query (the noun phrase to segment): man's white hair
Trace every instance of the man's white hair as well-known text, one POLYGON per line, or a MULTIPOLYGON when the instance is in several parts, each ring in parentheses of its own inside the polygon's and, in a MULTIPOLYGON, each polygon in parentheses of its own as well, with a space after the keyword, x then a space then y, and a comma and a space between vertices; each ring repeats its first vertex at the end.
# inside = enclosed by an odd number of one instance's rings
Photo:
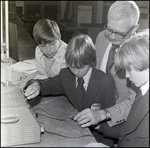
POLYGON ((117 1, 113 3, 110 7, 108 13, 108 18, 111 18, 113 20, 120 20, 129 19, 131 20, 131 24, 134 25, 138 24, 140 13, 139 9, 137 5, 134 1, 117 1))

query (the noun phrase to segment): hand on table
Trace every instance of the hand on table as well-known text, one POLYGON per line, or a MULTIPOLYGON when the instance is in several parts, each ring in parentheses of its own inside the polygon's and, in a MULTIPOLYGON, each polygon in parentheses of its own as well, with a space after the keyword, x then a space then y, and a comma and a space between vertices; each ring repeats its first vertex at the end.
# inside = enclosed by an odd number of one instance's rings
POLYGON ((24 90, 24 94, 29 100, 34 98, 39 95, 40 91, 40 86, 36 83, 34 83, 30 85, 24 90))
POLYGON ((99 111, 89 109, 89 108, 86 109, 77 114, 74 118, 75 122, 76 120, 79 126, 80 125, 82 127, 88 127, 92 125, 95 125, 104 120, 105 120, 105 112, 102 110, 97 110, 99 111))

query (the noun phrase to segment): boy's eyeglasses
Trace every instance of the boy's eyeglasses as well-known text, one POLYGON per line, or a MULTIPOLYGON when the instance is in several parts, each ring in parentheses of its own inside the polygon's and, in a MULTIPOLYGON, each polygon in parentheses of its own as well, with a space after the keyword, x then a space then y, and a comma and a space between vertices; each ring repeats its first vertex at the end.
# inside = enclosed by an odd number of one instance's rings
POLYGON ((125 34, 120 33, 116 32, 115 32, 111 29, 108 28, 106 24, 105 25, 104 27, 106 36, 109 36, 113 34, 114 33, 117 38, 121 39, 125 38, 125 37, 134 27, 134 26, 125 34))

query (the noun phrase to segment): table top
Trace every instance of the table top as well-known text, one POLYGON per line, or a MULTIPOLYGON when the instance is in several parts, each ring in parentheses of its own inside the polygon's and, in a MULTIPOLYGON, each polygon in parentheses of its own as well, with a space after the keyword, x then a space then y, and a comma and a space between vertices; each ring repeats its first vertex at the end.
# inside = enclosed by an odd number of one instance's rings
MULTIPOLYGON (((71 119, 70 120, 70 116, 74 116, 77 114, 77 110, 72 106, 64 96, 61 96, 57 97, 48 97, 42 98, 40 103, 32 108, 30 109, 32 110, 36 108, 34 107, 43 107, 49 113, 50 117, 51 115, 58 119, 61 118, 66 121, 62 121, 51 118, 41 117, 39 115, 37 120, 42 121, 44 122, 39 122, 39 123, 45 130, 44 134, 41 134, 41 142, 37 143, 23 145, 15 146, 16 147, 48 147, 46 146, 55 147, 81 147, 86 145, 91 142, 96 142, 95 138, 93 136, 88 128, 81 128, 76 122, 71 119)), ((24 87, 26 82, 30 79, 34 78, 35 74, 36 73, 27 74, 15 71, 12 71, 12 85, 15 85, 21 89, 24 87)))
POLYGON ((74 108, 63 95, 58 97, 52 97, 42 98, 45 99, 45 100, 32 108, 31 109, 36 111, 36 113, 39 113, 37 120, 42 127, 43 127, 45 131, 44 134, 41 135, 41 141, 40 143, 36 143, 23 145, 20 146, 27 147, 48 147, 46 146, 53 147, 82 147, 86 145, 91 142, 96 142, 95 138, 93 136, 88 128, 81 128, 76 122, 71 119, 70 120, 70 116, 73 116, 77 114, 77 110, 74 109, 74 108), (42 111, 41 108, 45 108, 43 109, 46 110, 49 116, 52 116, 56 118, 56 119, 50 118, 46 116, 40 116, 40 113, 46 113, 45 111, 41 112, 42 111), (61 121, 57 119, 66 120, 65 121, 61 121))

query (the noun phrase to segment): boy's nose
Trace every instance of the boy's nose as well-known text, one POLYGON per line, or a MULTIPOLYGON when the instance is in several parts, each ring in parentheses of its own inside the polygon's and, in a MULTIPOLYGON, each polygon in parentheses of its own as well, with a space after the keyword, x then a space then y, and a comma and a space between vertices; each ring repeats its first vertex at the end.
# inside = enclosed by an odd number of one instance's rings
POLYGON ((46 45, 47 51, 48 53, 50 50, 51 49, 47 46, 46 45))
POLYGON ((77 69, 74 69, 74 74, 77 75, 79 74, 77 73, 79 73, 77 69))

